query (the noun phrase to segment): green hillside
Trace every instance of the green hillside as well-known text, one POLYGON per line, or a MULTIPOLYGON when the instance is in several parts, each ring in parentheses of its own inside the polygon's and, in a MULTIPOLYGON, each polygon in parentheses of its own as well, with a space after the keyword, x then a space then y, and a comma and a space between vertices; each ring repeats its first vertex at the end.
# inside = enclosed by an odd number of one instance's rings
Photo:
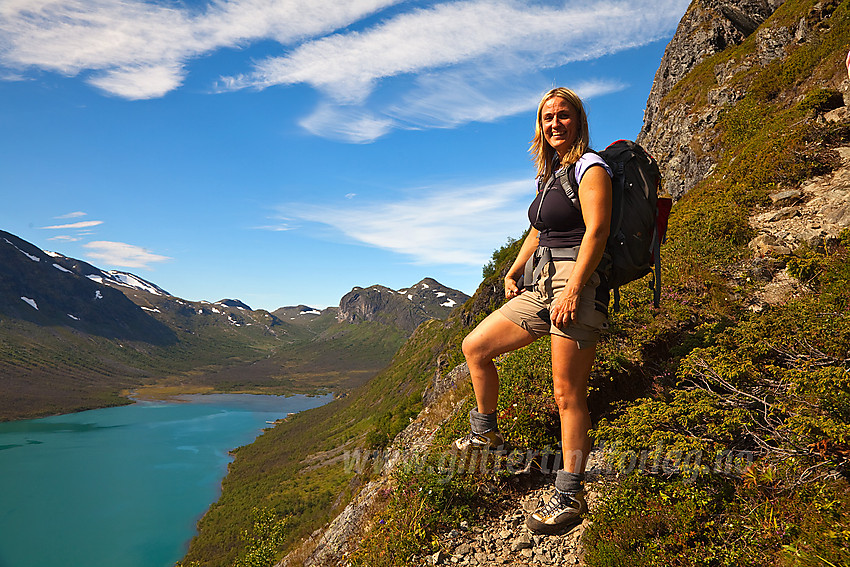
POLYGON ((275 344, 274 340, 260 331, 234 333, 231 329, 215 326, 181 334, 173 344, 157 345, 139 341, 114 340, 84 333, 62 326, 44 326, 20 320, 1 318, 0 327, 0 420, 19 419, 129 403, 122 395, 123 391, 166 381, 189 383, 198 368, 211 370, 262 358, 275 344))
MULTIPOLYGON (((844 75, 843 60, 850 31, 850 3, 787 0, 764 25, 795 25, 817 9, 823 20, 808 42, 788 45, 787 57, 741 71, 734 79, 744 98, 725 108, 712 133, 715 170, 675 205, 665 246, 662 309, 654 313, 645 281, 623 289, 623 309, 612 317, 612 331, 604 338, 589 387, 594 437, 619 475, 607 484, 583 543, 588 566, 669 565, 850 565, 850 487, 847 482, 850 451, 850 235, 791 254, 754 258, 746 245, 754 235, 747 217, 770 204, 768 194, 832 171, 838 164, 833 147, 850 144, 850 124, 823 121, 822 115, 844 75), (748 300, 769 280, 765 274, 785 270, 803 284, 796 296, 757 311, 747 310, 748 300), (642 457, 649 463, 660 457, 668 466, 659 472, 629 465, 642 457)), ((416 408, 417 395, 433 375, 439 354, 446 370, 458 362, 461 337, 501 300, 501 277, 517 248, 511 244, 496 252, 477 294, 445 324, 424 325, 399 353, 391 367, 347 398, 305 414, 265 434, 256 444, 238 451, 221 500, 206 518, 186 560, 208 565, 268 565, 334 515, 368 477, 346 472, 335 458, 346 449, 384 443, 416 408), (266 512, 265 523, 252 521, 251 508, 266 512), (312 455, 296 465, 293 446, 312 455)), ((486 529, 495 494, 510 496, 516 488, 502 475, 439 474, 439 469, 402 467, 351 561, 357 566, 408 565, 437 550, 435 536, 464 522, 486 529)), ((515 446, 539 450, 557 443, 557 415, 551 396, 548 343, 541 341, 500 360, 502 391, 499 407, 504 433, 515 446)), ((708 104, 707 92, 716 86, 715 68, 732 60, 740 61, 756 49, 754 33, 747 41, 709 58, 690 72, 664 100, 662 110, 684 105, 694 114, 708 104)), ((438 462, 453 437, 464 431, 472 396, 440 433, 429 462, 438 462)))
MULTIPOLYGON (((822 113, 836 106, 836 87, 847 78, 843 63, 850 36, 850 3, 787 0, 764 25, 794 26, 816 14, 823 18, 809 41, 787 46, 787 57, 742 71, 733 79, 744 98, 724 110, 713 134, 716 144, 701 150, 713 153, 715 171, 675 205, 665 246, 662 310, 654 314, 645 284, 632 284, 624 295, 624 309, 613 317, 613 331, 604 339, 591 381, 590 396, 597 445, 608 448, 607 463, 619 474, 603 487, 602 503, 592 510, 592 523, 583 539, 588 566, 691 565, 709 566, 850 565, 850 230, 820 246, 799 248, 791 254, 754 258, 746 246, 754 235, 747 218, 770 205, 769 194, 831 171, 839 164, 833 147, 850 145, 850 123, 825 121, 822 113), (765 274, 785 270, 802 284, 797 295, 760 310, 747 310, 748 300, 766 284, 765 274), (663 462, 661 470, 645 464, 663 462)), ((448 485, 421 470, 397 472, 398 491, 389 496, 384 510, 368 529, 353 565, 404 565, 435 550, 434 536, 463 520, 486 527, 494 483, 502 494, 512 494, 512 485, 500 476, 454 475, 448 485)), ((552 406, 547 343, 541 342, 500 360, 502 394, 499 406, 503 420, 506 437, 517 446, 540 449, 557 443, 557 414, 552 406)), ((716 86, 716 69, 732 60, 740 62, 757 49, 755 33, 745 42, 708 59, 691 71, 663 101, 661 111, 683 105, 695 115, 708 103, 707 93, 716 86)), ((461 410, 434 450, 437 456, 453 437, 467 428, 465 412, 461 410)))
POLYGON ((324 524, 343 508, 362 481, 345 468, 344 452, 364 446, 365 438, 385 440, 398 433, 421 408, 421 394, 433 374, 436 355, 456 340, 458 330, 457 317, 453 316, 447 323, 434 319, 421 325, 395 356, 389 368, 348 395, 319 408, 289 417, 281 424, 266 432, 250 445, 238 449, 224 481, 222 495, 199 523, 199 534, 192 542, 183 565, 229 566, 249 549, 250 539, 242 536, 243 532, 250 533, 254 508, 268 512, 278 522, 286 518, 285 534, 275 547, 274 555, 292 546, 324 524))

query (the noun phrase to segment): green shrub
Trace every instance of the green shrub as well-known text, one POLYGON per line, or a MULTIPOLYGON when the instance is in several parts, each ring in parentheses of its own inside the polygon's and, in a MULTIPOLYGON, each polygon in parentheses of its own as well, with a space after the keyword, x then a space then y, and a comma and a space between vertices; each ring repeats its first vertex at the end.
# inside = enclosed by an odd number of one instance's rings
POLYGON ((527 233, 525 233, 519 240, 509 237, 505 245, 494 251, 490 261, 482 268, 482 276, 485 280, 493 277, 499 274, 500 270, 507 264, 513 261, 517 254, 519 246, 527 233))
POLYGON ((703 482, 694 484, 671 481, 635 474, 626 478, 615 488, 603 495, 603 502, 593 515, 594 520, 586 532, 584 540, 587 549, 584 561, 589 567, 700 566, 740 566, 740 551, 734 548, 717 545, 718 534, 723 532, 722 516, 733 489, 730 482, 709 483, 703 482))
POLYGON ((793 277, 804 283, 817 284, 822 271, 825 258, 823 254, 814 251, 807 247, 803 246, 796 250, 793 257, 788 260, 787 267, 788 274, 793 277))
POLYGON ((685 482, 635 474, 623 479, 604 493, 584 538, 586 549, 585 562, 588 567, 647 567, 651 566, 760 567, 767 565, 847 566, 850 556, 850 491, 845 480, 799 486, 796 490, 776 491, 774 484, 781 471, 768 474, 751 474, 752 481, 744 483, 716 477, 704 477, 698 482, 685 482))
POLYGON ((278 559, 284 539, 284 535, 287 525, 288 518, 279 518, 275 512, 267 508, 253 508, 252 513, 252 526, 250 530, 243 530, 242 535, 244 546, 238 558, 233 567, 270 567, 278 559))
POLYGON ((807 111, 825 112, 842 106, 844 105, 843 96, 839 91, 833 89, 829 89, 821 87, 817 87, 808 93, 805 97, 799 104, 800 109, 807 111))

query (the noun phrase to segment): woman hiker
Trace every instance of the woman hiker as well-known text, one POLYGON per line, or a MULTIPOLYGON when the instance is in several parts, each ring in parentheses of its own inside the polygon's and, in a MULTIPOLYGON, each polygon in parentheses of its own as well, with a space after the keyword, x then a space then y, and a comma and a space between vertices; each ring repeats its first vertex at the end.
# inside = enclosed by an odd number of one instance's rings
POLYGON ((589 376, 594 360, 600 331, 607 327, 608 290, 596 270, 602 259, 611 223, 611 171, 602 159, 589 149, 588 123, 582 102, 574 92, 565 88, 556 88, 547 93, 539 103, 531 149, 538 173, 538 192, 528 211, 531 228, 505 278, 505 294, 509 301, 479 324, 465 339, 462 346, 472 379, 477 405, 470 413, 471 434, 455 441, 456 449, 497 448, 505 444, 496 421, 499 382, 494 357, 527 345, 547 334, 551 335, 551 353, 554 394, 560 416, 563 468, 557 472, 554 494, 549 502, 527 517, 527 525, 533 532, 560 533, 580 522, 587 509, 583 488, 584 472, 591 445, 588 434, 591 423, 586 400, 589 376), (575 207, 561 187, 558 174, 572 166, 578 183, 579 208, 575 207), (526 281, 527 289, 518 288, 518 281, 531 257, 537 259, 534 281, 526 281))

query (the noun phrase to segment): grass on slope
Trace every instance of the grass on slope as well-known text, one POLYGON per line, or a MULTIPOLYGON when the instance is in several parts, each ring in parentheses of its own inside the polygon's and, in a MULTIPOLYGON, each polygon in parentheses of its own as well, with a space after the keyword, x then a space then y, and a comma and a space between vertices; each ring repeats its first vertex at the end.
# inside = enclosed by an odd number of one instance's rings
POLYGON ((156 312, 156 317, 176 331, 177 340, 171 344, 155 345, 140 341, 112 340, 75 331, 68 327, 46 327, 23 321, 0 317, 0 420, 30 418, 130 403, 125 395, 132 390, 143 396, 164 396, 192 391, 284 394, 347 390, 364 383, 384 368, 404 341, 405 333, 393 326, 371 323, 353 325, 337 323, 331 313, 300 326, 276 319, 264 311, 243 312, 209 304, 188 303, 122 288, 136 303, 156 312))
POLYGON ((16 419, 77 411, 127 403, 126 398, 119 397, 120 392, 170 377, 186 382, 192 377, 190 371, 197 368, 212 369, 258 359, 271 345, 267 339, 264 343, 262 335, 253 333, 232 334, 223 329, 212 328, 202 333, 183 333, 175 344, 162 346, 132 341, 115 341, 80 333, 66 327, 42 327, 27 322, 4 319, 0 323, 0 420, 16 419))

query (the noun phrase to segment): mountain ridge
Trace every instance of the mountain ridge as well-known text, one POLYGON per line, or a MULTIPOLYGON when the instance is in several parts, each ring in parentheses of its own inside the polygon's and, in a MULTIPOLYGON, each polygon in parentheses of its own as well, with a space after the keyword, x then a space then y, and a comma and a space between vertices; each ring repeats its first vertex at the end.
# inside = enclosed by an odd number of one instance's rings
MULTIPOLYGON (((336 307, 320 311, 306 306, 296 308, 298 315, 294 320, 290 309, 256 310, 238 299, 223 299, 215 302, 182 300, 152 282, 126 271, 104 270, 86 262, 42 249, 7 232, 0 232, 0 373, 5 379, 0 386, 0 419, 22 418, 129 403, 120 393, 135 390, 153 395, 179 393, 180 387, 208 391, 287 393, 346 390, 371 377, 386 364, 412 330, 411 302, 405 298, 406 308, 361 302, 361 307, 373 316, 364 320, 338 321, 336 307)), ((427 310, 428 316, 445 317, 452 309, 427 310)), ((439 286, 454 297, 461 293, 439 286)), ((419 322, 426 319, 418 309, 419 322)))

